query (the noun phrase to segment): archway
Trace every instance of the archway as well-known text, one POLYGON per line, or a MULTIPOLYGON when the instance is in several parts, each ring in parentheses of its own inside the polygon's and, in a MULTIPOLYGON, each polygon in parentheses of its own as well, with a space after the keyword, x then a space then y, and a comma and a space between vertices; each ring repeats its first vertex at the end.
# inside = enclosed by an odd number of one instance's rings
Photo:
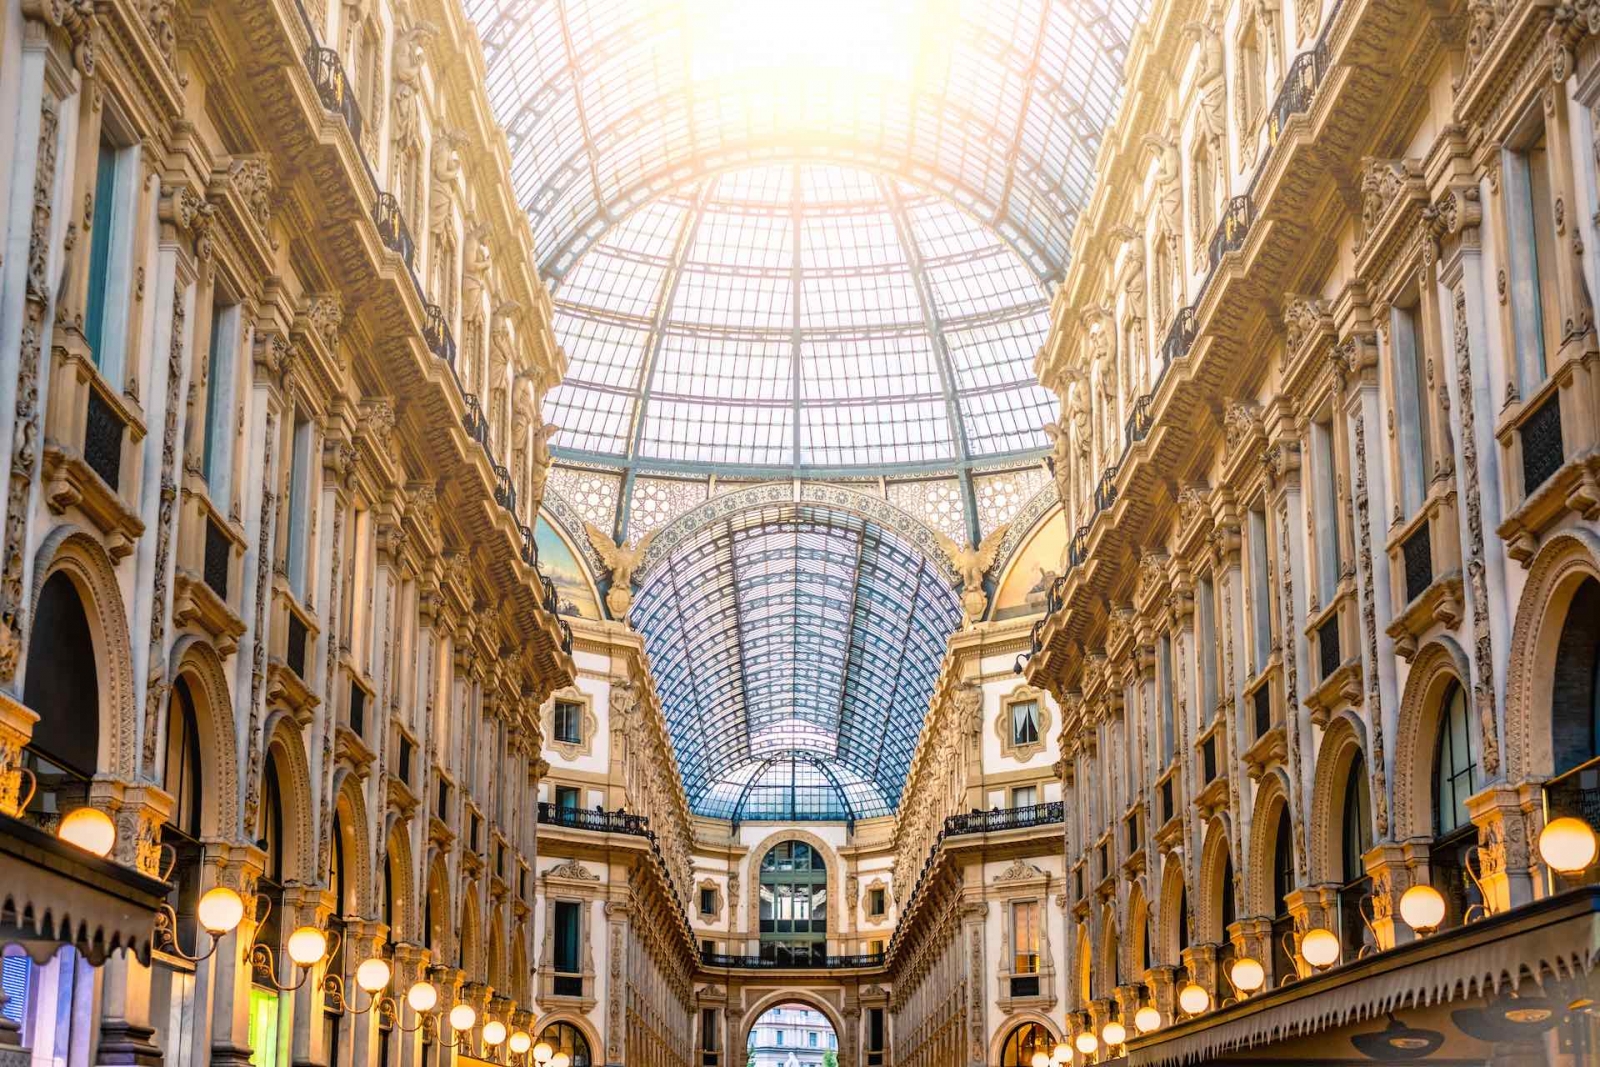
POLYGON ((1034 1056, 1041 1053, 1049 1057, 1053 1052, 1058 1040, 1049 1025, 1041 1020, 1027 1019, 1016 1024, 1006 1032, 999 1046, 994 1062, 1003 1067, 1031 1067, 1034 1056))
POLYGON ((805 1001, 794 1000, 769 1006, 754 1020, 746 1040, 747 1062, 755 1067, 836 1067, 839 1060, 840 1038, 829 1015, 805 1001))

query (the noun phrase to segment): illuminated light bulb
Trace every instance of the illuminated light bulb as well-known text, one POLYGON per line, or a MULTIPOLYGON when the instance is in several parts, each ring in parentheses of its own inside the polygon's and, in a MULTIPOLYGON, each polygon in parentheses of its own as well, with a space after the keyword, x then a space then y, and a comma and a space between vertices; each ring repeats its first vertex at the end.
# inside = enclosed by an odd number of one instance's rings
POLYGON ((1194 982, 1191 982, 1180 991, 1179 998, 1180 1007, 1187 1013, 1191 1015, 1196 1015, 1208 1009, 1210 1005, 1210 996, 1203 988, 1194 982))
POLYGON ((58 827, 57 834, 60 839, 98 857, 105 857, 112 851, 116 838, 115 825, 105 812, 93 807, 81 807, 67 814, 58 827))
POLYGON ((1230 973, 1231 980, 1236 988, 1243 993, 1250 994, 1261 988, 1265 981, 1265 973, 1261 962, 1249 957, 1243 957, 1233 963, 1230 973))
POLYGON ((358 986, 369 994, 375 994, 388 985, 391 977, 391 970, 387 962, 380 958, 374 957, 364 961, 358 966, 355 977, 358 986))
POLYGON ((524 1031, 519 1030, 512 1033, 509 1038, 508 1047, 511 1053, 518 1055, 524 1054, 530 1049, 532 1042, 530 1035, 524 1031))
POLYGON ((1162 1024, 1161 1014, 1158 1009, 1151 1005, 1147 1005, 1139 1009, 1135 1014, 1134 1021, 1136 1029, 1142 1034, 1151 1033, 1159 1029, 1162 1024))
POLYGON ((196 916, 201 926, 214 936, 222 936, 234 930, 243 919, 244 903, 238 893, 229 887, 217 886, 203 895, 197 905, 196 916))
POLYGON ((303 968, 309 968, 321 960, 327 951, 327 937, 321 930, 310 926, 303 926, 298 928, 290 935, 287 946, 288 955, 295 964, 303 968))
POLYGON ((458 1031, 470 1030, 476 1022, 476 1012, 471 1006, 464 1003, 458 1003, 451 1010, 449 1014, 449 1021, 451 1026, 458 1031))
POLYGON ((1077 1035, 1074 1040, 1074 1044, 1078 1051, 1086 1056, 1094 1053, 1098 1048, 1098 1038, 1091 1032, 1086 1031, 1077 1035))
POLYGON ((491 1047, 497 1046, 507 1039, 507 1029, 504 1023, 498 1020, 491 1020, 484 1023, 482 1030, 482 1039, 484 1044, 491 1047))
POLYGON ((1127 1035, 1126 1028, 1119 1022, 1113 1020, 1107 1023, 1102 1029, 1101 1038, 1109 1046, 1116 1046, 1124 1043, 1127 1035))
POLYGON ((1539 851, 1546 864, 1562 874, 1573 875, 1584 871, 1594 862, 1597 851, 1597 840, 1594 832, 1584 821, 1571 817, 1561 817, 1550 822, 1541 831, 1538 842, 1539 851))
POLYGON ((549 1062, 550 1067, 570 1067, 571 1060, 569 1055, 564 1052, 556 1052, 549 1062))
POLYGON ((1050 1057, 1052 1064, 1065 1064, 1070 1062, 1073 1054, 1071 1048, 1064 1042, 1059 1042, 1055 1045, 1050 1057))
POLYGON ((1030 1062, 1032 1067, 1051 1067, 1051 1059, 1050 1055, 1042 1051, 1038 1051, 1033 1054, 1030 1062))
POLYGON ((543 1064, 551 1060, 554 1054, 554 1050, 548 1042, 540 1041, 532 1048, 534 1060, 538 1063, 543 1064))
POLYGON ((1417 884, 1407 889, 1401 898, 1399 906, 1402 919, 1414 930, 1420 934, 1430 933, 1444 921, 1446 910, 1445 900, 1438 890, 1427 884, 1417 884))
POLYGON ((428 981, 418 981, 410 987, 407 993, 407 1003, 417 1014, 424 1014, 433 1010, 437 1003, 438 997, 437 990, 428 981))
POLYGON ((1326 968, 1337 962, 1341 950, 1338 938, 1330 931, 1321 927, 1308 930, 1302 938, 1300 947, 1301 955, 1310 966, 1317 968, 1326 968))

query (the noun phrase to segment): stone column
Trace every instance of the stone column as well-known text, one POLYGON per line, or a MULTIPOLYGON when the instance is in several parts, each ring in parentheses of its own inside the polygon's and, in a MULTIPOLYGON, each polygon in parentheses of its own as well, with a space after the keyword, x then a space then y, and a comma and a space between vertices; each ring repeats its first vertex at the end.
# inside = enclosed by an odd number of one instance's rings
MULTIPOLYGON (((348 1007, 363 1014, 346 1013, 345 1020, 350 1039, 346 1046, 349 1065, 353 1067, 364 1067, 378 1060, 376 1024, 380 1014, 376 1004, 388 996, 402 1001, 408 985, 400 985, 398 967, 392 966, 390 986, 370 996, 354 982, 355 969, 366 959, 380 955, 387 938, 388 926, 375 920, 356 919, 346 920, 344 954, 346 974, 341 977, 345 984, 344 995, 348 1007)), ((330 1067, 344 1067, 341 1063, 330 1067)))
POLYGON ((1180 973, 1178 968, 1167 965, 1155 965, 1146 972, 1146 983, 1150 990, 1151 1003, 1160 1011, 1164 1025, 1168 1025, 1175 1019, 1177 1010, 1176 995, 1180 973))
POLYGON ((962 924, 961 929, 966 948, 967 1027, 969 1035, 966 1063, 971 1067, 982 1067, 987 1061, 987 1033, 985 991, 990 978, 990 970, 985 962, 986 921, 988 906, 981 901, 961 905, 962 924))
MULTIPOLYGON (((418 981, 430 979, 428 964, 430 951, 417 943, 399 942, 394 945, 393 957, 394 976, 391 983, 394 991, 396 1016, 394 1029, 387 1039, 395 1044, 391 1051, 395 1053, 393 1061, 398 1067, 412 1067, 420 1062, 420 1047, 424 1020, 411 1009, 406 998, 410 987, 418 981)), ((439 994, 439 1003, 447 1008, 446 992, 441 990, 439 994)), ((380 1032, 374 1040, 385 1040, 380 1032)))
MULTIPOLYGON (((277 960, 280 982, 287 976, 290 984, 304 980, 292 993, 285 994, 291 1001, 291 1064, 295 1067, 327 1067, 327 1051, 322 1023, 323 981, 327 972, 327 957, 303 970, 287 958, 277 960)), ((301 926, 312 926, 325 930, 334 905, 331 892, 315 886, 289 885, 283 891, 284 944, 276 949, 285 955, 289 933, 301 926)), ((330 938, 328 948, 334 947, 330 938)))
POLYGON ((1400 918, 1399 899, 1411 885, 1429 882, 1430 876, 1428 853, 1431 842, 1428 838, 1413 838, 1401 843, 1385 842, 1377 844, 1363 856, 1364 867, 1372 879, 1373 924, 1380 952, 1415 939, 1415 934, 1400 918))
MULTIPOLYGON (((1232 991, 1232 987, 1219 972, 1218 961, 1219 950, 1216 944, 1201 943, 1192 945, 1182 950, 1181 956, 1189 976, 1211 996, 1213 1004, 1218 1004, 1232 991)), ((1180 977, 1180 986, 1185 983, 1180 977)))
POLYGON ((1492 915, 1532 901, 1535 894, 1530 826, 1530 819, 1543 820, 1538 786, 1526 787, 1533 804, 1531 808, 1524 806, 1524 790, 1500 782, 1467 799, 1467 806, 1473 822, 1478 827, 1477 872, 1486 907, 1492 915))
POLYGON ((621 1064, 629 1053, 627 1049, 627 1022, 625 1008, 627 977, 626 971, 627 945, 631 907, 618 901, 607 901, 603 908, 606 919, 605 948, 604 955, 606 971, 605 1054, 608 1063, 621 1064))
MULTIPOLYGON (((100 1036, 96 1056, 97 1064, 154 1067, 162 1062, 162 1050, 153 1043, 154 1029, 150 1024, 151 968, 127 953, 118 953, 108 957, 101 974, 100 1036)), ((118 830, 111 858, 153 877, 160 874, 159 826, 171 815, 173 800, 154 786, 125 784, 114 780, 97 779, 90 784, 90 804, 111 814, 118 830)))
MULTIPOLYGON (((233 932, 221 938, 211 959, 200 965, 209 972, 209 1059, 213 1067, 247 1067, 252 1051, 249 1045, 249 1003, 252 967, 246 953, 253 943, 260 915, 256 893, 258 880, 265 866, 264 853, 252 846, 231 845, 224 842, 207 842, 204 847, 201 890, 220 885, 234 889, 245 902, 244 918, 233 932)), ((202 1002, 198 992, 203 984, 197 979, 197 1014, 202 1002)))
POLYGON ((1267 971, 1269 984, 1275 984, 1283 977, 1271 974, 1273 954, 1271 919, 1266 917, 1249 917, 1236 922, 1230 927, 1229 934, 1238 956, 1246 956, 1257 959, 1267 971))

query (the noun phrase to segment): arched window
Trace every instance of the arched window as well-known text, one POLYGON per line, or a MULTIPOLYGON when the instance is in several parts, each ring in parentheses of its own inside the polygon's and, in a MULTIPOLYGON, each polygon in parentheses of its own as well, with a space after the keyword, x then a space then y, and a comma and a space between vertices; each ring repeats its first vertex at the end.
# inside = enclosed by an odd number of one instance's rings
POLYGON ((1272 894, 1271 905, 1273 909, 1272 930, 1274 969, 1274 979, 1280 983, 1285 977, 1295 977, 1297 972, 1292 955, 1293 918, 1290 913, 1287 898, 1295 889, 1295 876, 1292 831, 1288 806, 1285 801, 1278 809, 1271 860, 1272 894))
POLYGON ((1192 171, 1195 259, 1202 262, 1206 257, 1210 239, 1217 225, 1217 167, 1211 153, 1209 141, 1203 131, 1196 134, 1192 171))
POLYGON ((1366 927, 1359 903, 1370 889, 1370 881, 1365 872, 1363 856, 1372 846, 1372 826, 1369 779, 1363 754, 1359 751, 1353 756, 1347 775, 1341 811, 1341 872, 1342 884, 1339 894, 1341 939, 1346 959, 1355 958, 1367 942, 1366 927))
POLYGON ((1219 948, 1218 963, 1224 976, 1229 973, 1229 966, 1236 955, 1235 948, 1229 933, 1230 928, 1236 921, 1235 895, 1233 886, 1234 870, 1230 851, 1225 856, 1218 891, 1219 895, 1220 929, 1218 933, 1219 948))
POLYGON ((1190 943, 1189 936, 1189 910, 1187 902, 1187 889, 1186 884, 1181 887, 1177 917, 1177 941, 1179 953, 1188 948, 1190 943))
POLYGON ((162 788, 173 798, 174 806, 169 826, 192 839, 200 837, 201 795, 202 779, 200 765, 198 726, 192 694, 186 679, 180 676, 172 687, 167 727, 166 750, 162 788))
POLYGON ((554 1052, 564 1052, 569 1056, 572 1067, 592 1067, 591 1053, 586 1039, 582 1032, 568 1023, 558 1022, 545 1027, 538 1040, 549 1044, 554 1052))
POLYGON ((762 958, 779 962, 801 962, 826 955, 827 871, 822 857, 814 847, 803 841, 784 841, 772 847, 762 859, 759 884, 759 933, 762 958))
POLYGON ((1443 837, 1471 824, 1465 801, 1477 790, 1477 747, 1469 719, 1465 690, 1458 682, 1451 682, 1441 704, 1440 725, 1435 747, 1433 775, 1435 803, 1434 818, 1435 836, 1443 837))
POLYGON ((1007 1037, 1002 1049, 1000 1061, 1001 1067, 1030 1067, 1034 1055, 1041 1052, 1049 1056, 1053 1050, 1053 1039, 1049 1031, 1039 1023, 1027 1022, 1014 1029, 1007 1037))
POLYGON ((99 733, 99 704, 97 662, 92 633, 77 589, 67 574, 58 571, 45 582, 39 600, 29 644, 24 703, 39 716, 28 746, 28 764, 38 778, 36 802, 44 796, 92 778, 97 768, 99 733), (61 664, 72 664, 71 670, 61 670, 61 664))
POLYGON ((1583 581, 1570 602, 1560 637, 1555 661, 1551 709, 1554 774, 1560 774, 1600 756, 1600 583, 1590 578, 1583 581))

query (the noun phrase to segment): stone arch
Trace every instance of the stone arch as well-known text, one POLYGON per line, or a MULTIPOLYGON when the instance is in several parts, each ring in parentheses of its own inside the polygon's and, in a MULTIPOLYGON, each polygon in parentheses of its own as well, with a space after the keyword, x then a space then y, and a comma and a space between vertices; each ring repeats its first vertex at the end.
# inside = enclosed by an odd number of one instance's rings
POLYGON ((1152 964, 1156 961, 1154 955, 1147 952, 1155 947, 1150 944, 1150 908, 1141 879, 1131 884, 1127 900, 1126 933, 1122 940, 1125 963, 1124 972, 1131 978, 1142 977, 1145 967, 1145 958, 1148 953, 1152 964))
POLYGON ((1063 1033, 1056 1023, 1043 1013, 1031 1010, 1016 1010, 1002 1017, 1001 1022, 989 1039, 989 1052, 987 1062, 997 1064, 1001 1061, 1006 1040, 1019 1029, 1031 1023, 1039 1025, 1049 1034, 1052 1045, 1059 1043, 1064 1039, 1063 1033))
POLYGON ((387 876, 390 881, 389 891, 393 900, 393 920, 389 934, 390 940, 420 942, 417 931, 420 920, 417 908, 416 865, 412 855, 408 821, 399 816, 393 816, 389 822, 385 838, 384 853, 376 857, 381 865, 373 873, 373 910, 381 916, 382 898, 378 887, 380 878, 387 876))
POLYGON ((1342 853, 1345 788, 1352 765, 1358 757, 1366 758, 1365 726, 1353 713, 1346 711, 1333 717, 1325 731, 1316 755, 1310 817, 1307 827, 1309 880, 1311 884, 1343 882, 1342 853))
POLYGON ((798 1004, 823 1014, 828 1020, 838 1041, 841 1062, 846 1062, 846 1031, 840 1010, 823 996, 812 990, 788 989, 768 992, 759 998, 745 1010, 739 1020, 740 1032, 740 1048, 748 1048, 749 1035, 766 1011, 787 1004, 798 1004))
POLYGON ((1441 636, 1425 645, 1413 660, 1400 703, 1395 753, 1393 834, 1398 841, 1416 837, 1431 838, 1433 834, 1432 766, 1443 697, 1452 681, 1468 689, 1470 675, 1466 654, 1457 643, 1448 637, 1441 636))
POLYGON ((1505 708, 1505 777, 1517 782, 1531 775, 1548 775, 1554 766, 1550 720, 1556 654, 1571 600, 1586 577, 1600 581, 1600 537, 1586 529, 1572 529, 1548 536, 1531 563, 1518 605, 1511 638, 1505 708))
POLYGON ((274 756, 280 777, 279 790, 283 805, 285 843, 288 847, 282 859, 285 881, 296 880, 308 885, 320 883, 316 869, 317 851, 315 846, 311 806, 312 778, 300 732, 286 713, 280 713, 267 723, 265 751, 274 756))
POLYGON ((836 938, 842 935, 840 898, 843 894, 845 875, 841 862, 834 848, 817 835, 799 829, 784 829, 773 833, 763 839, 750 851, 747 872, 747 918, 753 927, 759 914, 761 866, 767 854, 777 845, 787 841, 801 841, 822 854, 827 868, 827 908, 826 921, 830 939, 836 938))
POLYGON ((449 892, 450 880, 447 864, 443 852, 435 852, 429 867, 423 891, 427 904, 419 913, 423 925, 420 931, 422 942, 430 947, 433 961, 441 963, 455 958, 451 931, 457 929, 453 921, 454 903, 449 892))
POLYGON ((506 927, 503 907, 497 904, 491 908, 488 938, 487 967, 487 980, 489 985, 498 992, 504 991, 509 985, 506 969, 507 961, 504 947, 506 927))
POLYGON ((1186 910, 1183 904, 1186 896, 1186 885, 1180 857, 1170 852, 1165 858, 1161 875, 1160 894, 1158 899, 1157 918, 1159 929, 1157 944, 1159 950, 1157 957, 1160 962, 1175 965, 1180 962, 1180 946, 1183 942, 1179 925, 1183 920, 1182 912, 1186 910))
POLYGON ((581 1033, 589 1047, 592 1060, 603 1061, 605 1048, 598 1032, 585 1014, 575 1009, 561 1008, 540 1016, 537 1021, 537 1033, 542 1034, 548 1027, 558 1024, 567 1024, 581 1033))
MULTIPOLYGON (((336 773, 334 788, 334 801, 347 886, 353 887, 350 915, 371 916, 377 913, 377 902, 372 889, 377 883, 372 876, 370 835, 364 795, 356 775, 346 769, 336 773)), ((342 911, 347 902, 341 901, 336 906, 342 911)))
POLYGON ((1276 768, 1264 774, 1257 792, 1252 817, 1246 861, 1247 866, 1245 904, 1246 916, 1272 918, 1276 913, 1276 903, 1273 898, 1273 865, 1271 861, 1276 841, 1277 817, 1281 811, 1289 820, 1291 839, 1297 832, 1286 776, 1281 768, 1276 768))
POLYGON ((1086 1005, 1093 997, 1093 951, 1088 923, 1080 920, 1076 925, 1075 941, 1076 965, 1073 994, 1086 1005))
MULTIPOLYGON (((57 573, 65 574, 77 592, 90 629, 97 660, 100 733, 96 768, 130 781, 136 778, 139 760, 137 705, 133 690, 132 659, 129 624, 114 565, 98 539, 75 525, 59 525, 47 535, 36 553, 28 615, 29 625, 24 641, 29 639, 45 583, 57 573)), ((145 746, 153 760, 156 726, 153 714, 144 727, 151 734, 145 746)), ((21 651, 21 662, 26 664, 26 645, 21 651)), ((26 679, 18 677, 17 686, 24 687, 26 679)))
POLYGON ((1221 944, 1227 941, 1227 932, 1222 921, 1224 912, 1224 893, 1233 893, 1235 888, 1227 883, 1226 873, 1231 857, 1231 828, 1228 816, 1224 813, 1213 817, 1207 825, 1201 851, 1198 878, 1198 890, 1194 904, 1197 941, 1201 943, 1221 944))
POLYGON ((458 942, 459 950, 458 966, 466 975, 468 981, 484 981, 481 922, 477 904, 477 882, 469 880, 464 884, 458 942))
MULTIPOLYGON (((240 781, 235 726, 230 689, 222 659, 210 642, 192 635, 183 635, 172 650, 170 675, 173 679, 184 678, 193 699, 200 751, 205 759, 201 797, 201 828, 203 835, 234 840, 244 836, 240 821, 240 781)), ((170 696, 167 702, 167 714, 172 709, 170 696)))
POLYGON ((1115 904, 1108 902, 1102 911, 1099 952, 1098 957, 1101 996, 1110 996, 1118 982, 1119 975, 1125 980, 1127 975, 1120 958, 1120 936, 1115 904))

